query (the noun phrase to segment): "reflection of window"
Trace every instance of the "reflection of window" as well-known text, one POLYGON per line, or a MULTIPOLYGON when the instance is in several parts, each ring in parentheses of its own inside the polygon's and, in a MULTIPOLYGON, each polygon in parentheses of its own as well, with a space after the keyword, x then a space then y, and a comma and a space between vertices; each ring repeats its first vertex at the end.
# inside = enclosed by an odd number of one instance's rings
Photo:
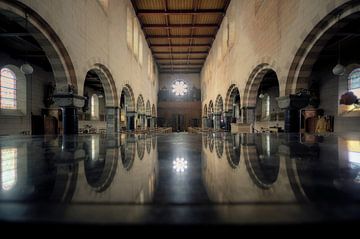
POLYGON ((91 118, 94 120, 98 120, 99 118, 99 99, 97 95, 95 94, 93 94, 91 98, 91 118))
POLYGON ((99 147, 100 141, 99 143, 99 138, 95 137, 94 136, 91 140, 91 158, 94 162, 95 161, 99 159, 100 160, 98 156, 99 154, 99 147))
POLYGON ((2 70, 1 68, 0 87, 0 108, 3 109, 15 109, 17 108, 16 95, 16 77, 14 72, 7 68, 3 68, 2 70))
MULTIPOLYGON (((348 154, 350 165, 351 168, 355 170, 360 170, 360 141, 352 140, 348 140, 350 141, 347 141, 348 154)), ((354 182, 359 183, 360 183, 360 171, 357 176, 354 180, 354 182)))
POLYGON ((349 78, 349 90, 353 92, 359 99, 360 95, 360 68, 357 68, 350 73, 349 78))
POLYGON ((12 189, 15 185, 17 180, 17 149, 15 148, 11 148, 7 149, 1 149, 1 175, 2 189, 7 191, 12 189))
POLYGON ((177 96, 183 96, 188 92, 188 88, 187 84, 183 81, 176 81, 172 86, 172 92, 177 96))

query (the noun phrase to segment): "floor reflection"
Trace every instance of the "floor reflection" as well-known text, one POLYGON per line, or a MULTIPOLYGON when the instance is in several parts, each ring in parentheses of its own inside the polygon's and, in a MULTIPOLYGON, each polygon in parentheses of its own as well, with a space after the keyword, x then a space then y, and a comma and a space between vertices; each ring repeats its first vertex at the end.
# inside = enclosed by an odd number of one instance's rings
MULTIPOLYGON (((53 205, 68 205, 59 209, 62 215, 71 215, 79 220, 98 220, 94 218, 85 218, 77 215, 86 215, 69 208, 73 205, 93 205, 87 210, 96 210, 98 207, 128 205, 127 211, 122 211, 120 219, 113 214, 101 213, 103 219, 118 220, 122 219, 151 222, 158 220, 159 209, 163 216, 174 210, 170 220, 174 222, 196 221, 216 222, 220 221, 235 222, 250 220, 257 222, 267 222, 266 220, 325 220, 330 214, 332 218, 359 219, 360 215, 358 204, 360 200, 360 136, 348 134, 323 136, 291 134, 242 134, 214 133, 201 135, 180 133, 164 135, 141 135, 123 134, 107 136, 102 135, 25 137, 6 137, 0 138, 1 173, 0 210, 7 210, 6 203, 20 202, 32 208, 26 215, 48 216, 46 209, 40 214, 32 207, 33 203, 49 203, 53 205), (288 208, 277 214, 277 219, 272 217, 277 211, 279 206, 288 208), (133 209, 144 204, 151 207, 133 209), (264 214, 264 206, 268 212, 264 214)), ((7 214, 0 213, 0 219, 6 219, 7 214)), ((164 217, 159 221, 166 221, 164 217)))

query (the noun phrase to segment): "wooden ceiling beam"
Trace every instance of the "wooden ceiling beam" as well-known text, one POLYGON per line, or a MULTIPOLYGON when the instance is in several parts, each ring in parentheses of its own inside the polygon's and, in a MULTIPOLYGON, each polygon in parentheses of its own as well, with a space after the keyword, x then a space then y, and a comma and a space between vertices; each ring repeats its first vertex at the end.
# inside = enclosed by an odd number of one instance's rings
POLYGON ((163 10, 165 9, 157 10, 148 10, 142 9, 136 11, 137 16, 141 17, 144 16, 156 16, 160 15, 164 16, 171 15, 191 15, 189 16, 196 15, 225 15, 226 11, 225 13, 224 9, 199 9, 196 11, 192 10, 163 10))
POLYGON ((189 58, 189 60, 186 56, 186 58, 154 58, 158 61, 163 61, 161 60, 166 61, 172 60, 175 61, 188 61, 186 60, 195 61, 205 61, 206 59, 206 57, 202 58, 189 58))
POLYGON ((214 40, 215 39, 215 35, 193 35, 195 36, 187 35, 169 35, 171 36, 163 35, 147 35, 146 38, 149 39, 210 39, 214 40))
POLYGON ((189 24, 171 24, 168 26, 165 24, 145 24, 141 27, 143 27, 143 30, 169 29, 209 29, 219 29, 219 25, 217 24, 193 24, 195 25, 189 24))
POLYGON ((172 45, 166 44, 151 44, 150 47, 153 48, 179 48, 200 47, 204 47, 211 48, 211 44, 195 44, 191 45, 177 44, 170 44, 172 45))
MULTIPOLYGON (((158 54, 156 55, 163 54, 187 54, 185 55, 189 54, 189 53, 188 51, 184 52, 176 52, 170 51, 172 52, 168 51, 160 52, 153 51, 153 54, 158 54)), ((207 54, 210 52, 206 51, 192 51, 194 52, 190 52, 192 54, 207 54)))

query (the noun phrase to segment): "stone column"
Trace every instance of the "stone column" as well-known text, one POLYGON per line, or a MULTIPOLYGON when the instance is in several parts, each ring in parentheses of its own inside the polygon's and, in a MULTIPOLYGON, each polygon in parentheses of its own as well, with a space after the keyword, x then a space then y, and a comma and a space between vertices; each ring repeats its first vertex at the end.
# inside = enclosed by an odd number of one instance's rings
POLYGON ((117 133, 119 129, 119 108, 117 107, 106 107, 106 118, 107 130, 107 134, 110 134, 117 133))
POLYGON ((146 117, 146 128, 149 128, 150 130, 152 122, 152 117, 148 115, 146 117))
POLYGON ((126 119, 127 125, 127 130, 134 130, 136 126, 135 125, 135 120, 136 112, 126 112, 126 117, 127 121, 126 119))
POLYGON ((290 95, 288 96, 278 97, 277 99, 280 110, 281 109, 285 111, 285 132, 288 133, 298 133, 300 130, 300 109, 301 109, 307 106, 309 102, 309 96, 306 95, 302 96, 294 95, 290 95))
POLYGON ((254 124, 255 122, 255 107, 251 107, 247 106, 248 107, 242 107, 242 123, 249 124, 254 124))
POLYGON ((84 107, 85 102, 85 98, 82 96, 80 96, 68 93, 65 93, 61 94, 55 94, 53 97, 55 102, 62 110, 63 132, 65 135, 74 134, 78 134, 78 118, 77 109, 80 108, 84 107))
POLYGON ((225 120, 225 131, 231 131, 232 116, 233 116, 232 112, 230 111, 224 113, 225 117, 224 116, 225 120))

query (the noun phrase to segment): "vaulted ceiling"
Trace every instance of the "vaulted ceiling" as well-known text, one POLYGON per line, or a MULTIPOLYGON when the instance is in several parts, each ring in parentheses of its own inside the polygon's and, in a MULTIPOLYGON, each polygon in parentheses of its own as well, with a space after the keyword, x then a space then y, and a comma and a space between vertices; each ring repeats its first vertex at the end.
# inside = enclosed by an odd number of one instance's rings
POLYGON ((199 73, 201 70, 221 24, 231 0, 132 0, 132 3, 144 33, 149 46, 158 65, 160 73, 199 73))

